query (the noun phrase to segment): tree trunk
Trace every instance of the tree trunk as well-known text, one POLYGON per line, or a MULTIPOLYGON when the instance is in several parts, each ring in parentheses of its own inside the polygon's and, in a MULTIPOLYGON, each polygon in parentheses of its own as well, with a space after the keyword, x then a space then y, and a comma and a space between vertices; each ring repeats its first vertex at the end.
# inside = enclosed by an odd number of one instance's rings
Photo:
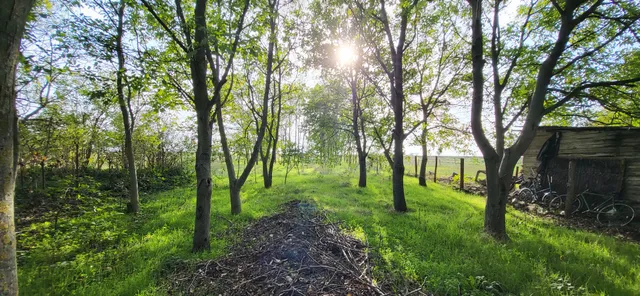
POLYGON ((121 0, 119 5, 118 16, 117 41, 118 70, 117 75, 117 84, 118 100, 122 115, 125 133, 125 155, 128 171, 130 184, 129 189, 129 202, 127 206, 127 210, 132 213, 137 213, 139 210, 139 197, 136 168, 133 150, 132 135, 132 121, 133 119, 128 109, 128 105, 125 101, 124 87, 125 64, 125 59, 122 44, 122 40, 124 33, 123 23, 124 21, 125 1, 121 0))
POLYGON ((393 182, 393 190, 394 210, 401 212, 405 212, 407 209, 404 192, 404 173, 403 154, 403 150, 402 141, 396 140, 394 148, 394 159, 393 174, 392 178, 393 182))
POLYGON ((407 211, 404 189, 404 157, 403 153, 404 131, 403 123, 404 111, 403 105, 404 103, 403 78, 402 55, 402 48, 405 43, 401 41, 397 53, 394 57, 394 88, 391 89, 394 115, 394 136, 395 140, 394 145, 393 182, 393 190, 394 208, 396 211, 403 212, 407 211))
POLYGON ((74 172, 76 180, 76 187, 77 187, 79 175, 80 165, 79 161, 80 157, 79 146, 79 141, 77 138, 75 142, 74 163, 74 172))
POLYGON ((128 208, 129 212, 133 213, 137 213, 139 210, 139 191, 137 179, 137 174, 134 157, 131 131, 126 128, 125 137, 125 152, 127 157, 129 178, 130 183, 129 194, 129 201, 128 208))
POLYGON ((45 190, 46 186, 45 188, 46 181, 45 174, 45 161, 43 160, 42 159, 40 163, 41 169, 41 178, 42 190, 45 190))
POLYGON ((426 129, 422 131, 421 138, 421 149, 422 155, 419 174, 419 185, 422 186, 427 186, 426 182, 426 178, 427 154, 426 133, 426 129))
POLYGON ((212 131, 209 122, 209 110, 199 111, 197 117, 198 140, 196 156, 196 176, 197 180, 196 207, 195 227, 193 241, 193 251, 196 252, 210 249, 210 215, 212 187, 211 170, 211 151, 212 131))
POLYGON ((264 188, 271 188, 272 184, 272 173, 271 175, 272 170, 269 169, 269 165, 266 157, 262 159, 263 176, 263 180, 264 188))
MULTIPOLYGON (((207 82, 207 70, 205 46, 197 46, 195 52, 190 60, 190 69, 194 95, 195 106, 197 118, 197 138, 198 136, 195 167, 197 180, 196 203, 196 211, 192 252, 198 252, 210 249, 210 219, 212 186, 211 171, 211 153, 212 131, 210 120, 211 106, 208 93, 207 82)), ((202 0, 197 0, 195 10, 195 16, 196 26, 194 43, 199 45, 206 43, 206 1, 202 0)), ((214 98, 218 97, 220 93, 214 93, 214 98)))
POLYGON ((0 63, 0 194, 0 295, 14 296, 18 294, 18 287, 14 209, 14 196, 18 155, 18 129, 15 102, 16 98, 15 87, 16 64, 18 60, 20 43, 25 28, 27 16, 35 1, 31 0, 16 1, 12 0, 0 0, 0 63))
POLYGON ((93 138, 88 144, 87 150, 86 151, 84 160, 82 165, 83 169, 88 168, 89 162, 90 162, 90 158, 92 154, 93 144, 93 138))
POLYGON ((237 214, 241 213, 242 209, 241 201, 240 196, 240 191, 241 187, 236 185, 237 184, 230 184, 230 194, 231 210, 233 214, 237 214))
MULTIPOLYGON (((273 172, 274 166, 277 156, 277 148, 279 137, 280 127, 280 123, 282 108, 282 93, 281 89, 282 79, 282 68, 279 68, 279 74, 276 82, 278 87, 273 89, 277 91, 277 112, 275 112, 276 119, 275 120, 275 127, 270 127, 276 131, 270 131, 275 134, 271 139, 271 148, 270 157, 268 165, 268 182, 268 187, 265 181, 265 188, 270 188, 272 184, 273 180, 273 172)), ((273 112, 274 103, 272 104, 271 108, 273 112)), ((297 142, 297 135, 296 140, 297 142)))
MULTIPOLYGON (((246 166, 242 172, 237 178, 235 175, 235 170, 232 156, 227 139, 224 123, 224 119, 219 92, 215 94, 216 109, 217 117, 218 131, 228 173, 230 192, 231 211, 233 215, 241 213, 240 190, 244 184, 255 164, 261 149, 267 126, 270 87, 272 79, 274 52, 276 37, 276 25, 275 16, 277 11, 275 9, 276 2, 270 2, 269 4, 271 11, 269 43, 268 43, 265 80, 265 89, 264 87, 261 121, 257 134, 257 138, 246 166)), ((248 0, 245 2, 248 6, 248 0)), ((206 25, 202 24, 203 28, 206 25)))
MULTIPOLYGON (((356 146, 357 154, 359 165, 359 180, 358 187, 366 187, 366 154, 364 145, 363 145, 360 132, 359 118, 360 112, 360 105, 359 100, 357 94, 357 80, 355 70, 351 70, 351 79, 350 83, 352 98, 352 131, 354 138, 356 146)), ((349 160, 351 160, 353 156, 349 155, 349 160)))
POLYGON ((361 187, 366 187, 367 179, 367 171, 366 156, 364 155, 360 155, 358 156, 359 160, 359 181, 358 186, 361 187))
POLYGON ((499 240, 508 240, 505 219, 507 199, 510 184, 511 180, 510 176, 500 177, 499 170, 499 164, 497 160, 489 158, 485 158, 486 174, 487 188, 488 192, 485 210, 485 216, 484 227, 485 231, 493 237, 499 240))

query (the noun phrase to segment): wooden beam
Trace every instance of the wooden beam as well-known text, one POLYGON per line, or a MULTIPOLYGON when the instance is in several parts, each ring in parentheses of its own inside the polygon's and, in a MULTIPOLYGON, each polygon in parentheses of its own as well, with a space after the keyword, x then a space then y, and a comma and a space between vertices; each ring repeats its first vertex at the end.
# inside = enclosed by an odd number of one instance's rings
POLYGON ((460 189, 461 191, 464 190, 464 158, 460 158, 460 174, 459 178, 460 182, 460 189))
POLYGON ((434 183, 437 183, 437 176, 438 160, 438 156, 436 156, 435 159, 434 177, 434 183))
POLYGON ((567 195, 565 205, 565 217, 570 218, 573 210, 572 205, 576 197, 576 182, 577 176, 576 172, 577 172, 576 168, 577 162, 576 160, 570 160, 569 163, 567 175, 568 176, 567 187, 567 195))

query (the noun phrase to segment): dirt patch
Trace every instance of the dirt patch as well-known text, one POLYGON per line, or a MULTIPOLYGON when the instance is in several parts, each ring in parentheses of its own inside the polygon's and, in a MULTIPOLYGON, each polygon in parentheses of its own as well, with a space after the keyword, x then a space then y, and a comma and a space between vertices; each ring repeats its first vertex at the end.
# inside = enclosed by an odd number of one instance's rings
MULTIPOLYGON (((245 229, 239 242, 232 248, 232 252, 223 258, 204 262, 197 264, 195 271, 191 268, 174 273, 169 276, 170 283, 169 294, 210 295, 376 295, 391 294, 388 288, 374 284, 368 250, 363 242, 342 233, 336 223, 329 223, 324 214, 316 210, 314 205, 297 200, 283 205, 284 211, 278 214, 260 219, 245 229)), ((420 292, 415 295, 426 295, 420 292)))
POLYGON ((592 214, 575 215, 569 219, 559 215, 547 214, 550 216, 558 223, 568 228, 581 229, 595 233, 599 233, 615 237, 619 239, 635 242, 640 244, 640 221, 634 221, 622 227, 607 227, 600 224, 592 214))

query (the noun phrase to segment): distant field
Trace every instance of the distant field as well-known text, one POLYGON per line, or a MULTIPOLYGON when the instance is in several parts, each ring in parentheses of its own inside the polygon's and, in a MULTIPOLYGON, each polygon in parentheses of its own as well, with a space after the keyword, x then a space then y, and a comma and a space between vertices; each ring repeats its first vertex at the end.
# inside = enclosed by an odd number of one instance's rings
MULTIPOLYGON (((478 156, 437 156, 438 166, 436 171, 435 166, 436 156, 428 157, 426 170, 430 180, 432 180, 435 171, 437 174, 437 178, 443 178, 450 177, 455 173, 460 174, 460 159, 464 157, 464 164, 465 178, 471 180, 475 178, 476 172, 480 170, 484 171, 485 167, 483 158, 478 156)), ((371 173, 385 174, 390 172, 390 168, 382 156, 379 156, 379 164, 376 160, 369 159, 368 166, 368 171, 371 173)), ((419 172, 421 157, 417 156, 417 169, 415 165, 415 156, 405 156, 405 174, 412 176, 419 172)), ((212 175, 223 178, 227 176, 224 164, 219 161, 213 161, 212 166, 212 175)), ((347 165, 354 173, 358 170, 357 163, 350 164, 345 161, 342 165, 347 165)), ((242 160, 239 167, 243 168, 245 164, 242 160)), ((480 174, 478 179, 484 179, 484 174, 480 174)), ((240 172, 236 166, 236 173, 240 172)), ((303 167, 311 164, 302 164, 303 167)), ((523 167, 519 164, 520 169, 523 167)))
MULTIPOLYGON (((460 174, 460 162, 461 158, 464 158, 464 170, 466 179, 471 179, 475 178, 476 172, 480 170, 485 170, 485 166, 483 158, 478 156, 438 156, 437 158, 438 162, 437 171, 435 169, 436 156, 427 158, 427 174, 433 178, 433 173, 436 172, 437 178, 450 177, 454 173, 460 174)), ((414 156, 405 157, 405 171, 410 175, 415 174, 416 169, 414 156)), ((421 160, 421 157, 417 157, 418 172, 421 160)), ((480 174, 479 179, 484 179, 484 174, 480 174)), ((521 168, 521 164, 517 165, 521 168)))
MULTIPOLYGON (((427 157, 427 174, 433 176, 434 171, 437 175, 437 178, 446 177, 450 177, 454 173, 460 174, 460 162, 461 158, 464 158, 464 163, 465 177, 470 177, 474 176, 478 170, 485 170, 483 158, 472 156, 463 157, 449 156, 441 156, 437 157, 438 164, 437 171, 435 167, 436 157, 427 157)), ((405 158, 405 167, 408 174, 415 174, 416 169, 414 156, 411 156, 409 160, 405 158)), ((417 157, 418 169, 417 167, 418 172, 421 161, 421 157, 417 157)))

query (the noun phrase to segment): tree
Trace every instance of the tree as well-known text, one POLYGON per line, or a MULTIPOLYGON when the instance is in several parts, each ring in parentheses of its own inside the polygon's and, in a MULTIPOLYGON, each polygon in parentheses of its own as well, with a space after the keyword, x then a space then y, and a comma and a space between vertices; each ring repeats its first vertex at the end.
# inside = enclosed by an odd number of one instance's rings
MULTIPOLYGON (((292 4, 292 2, 285 2, 280 5, 279 0, 272 8, 269 2, 271 13, 276 16, 277 27, 275 29, 274 36, 275 40, 273 52, 273 67, 271 77, 271 87, 268 111, 266 125, 266 132, 263 137, 259 152, 259 156, 262 163, 262 168, 263 184, 265 188, 270 188, 273 183, 273 173, 274 167, 277 157, 278 146, 280 139, 281 124, 283 115, 284 100, 296 92, 299 87, 293 83, 287 83, 286 79, 297 69, 289 57, 297 46, 299 41, 294 36, 296 31, 295 16, 299 15, 299 11, 294 8, 290 10, 284 16, 280 11, 283 6, 292 4)), ((261 111, 251 101, 246 105, 250 107, 257 134, 261 127, 261 111)), ((254 87, 250 85, 248 91, 253 92, 254 87)), ((248 72, 246 76, 250 76, 248 72)))
POLYGON ((348 118, 346 114, 350 109, 348 103, 345 98, 349 97, 349 91, 343 83, 333 80, 329 80, 323 85, 317 85, 307 92, 304 104, 305 129, 308 135, 307 140, 309 143, 309 151, 315 154, 315 160, 322 165, 331 165, 338 164, 342 156, 353 151, 348 149, 348 143, 352 142, 349 137, 348 118))
POLYGON ((139 211, 139 196, 137 176, 132 137, 134 122, 133 112, 131 109, 131 90, 125 97, 125 76, 126 72, 125 61, 125 54, 123 49, 124 21, 125 9, 127 5, 125 0, 120 0, 117 10, 117 24, 116 49, 118 60, 117 83, 117 94, 119 107, 122 114, 125 136, 125 152, 130 182, 129 193, 130 199, 128 209, 135 214, 139 211))
MULTIPOLYGON (((284 85, 285 91, 283 92, 284 77, 285 71, 284 67, 286 63, 279 62, 280 65, 277 70, 277 75, 274 75, 273 88, 273 94, 269 110, 267 129, 260 152, 260 157, 262 162, 263 178, 263 183, 265 188, 271 188, 273 181, 273 171, 277 156, 277 152, 280 136, 281 125, 283 114, 283 107, 286 108, 288 107, 283 105, 283 97, 287 97, 292 95, 296 95, 299 87, 293 83, 284 85)), ((259 128, 257 119, 256 121, 256 128, 259 128)), ((256 115, 258 113, 252 112, 256 115)))
POLYGON ((462 81, 462 73, 466 70, 467 66, 462 52, 465 48, 461 37, 453 33, 460 14, 455 4, 445 3, 438 3, 434 8, 434 12, 428 16, 421 18, 418 22, 419 29, 417 31, 414 44, 414 50, 409 53, 408 57, 412 66, 411 70, 415 71, 415 75, 409 83, 408 92, 419 98, 418 107, 421 119, 420 135, 417 142, 421 147, 422 154, 419 173, 419 185, 426 186, 427 147, 430 132, 436 132, 440 142, 460 136, 444 131, 446 130, 461 131, 455 119, 448 110, 452 107, 452 97, 459 97, 460 90, 466 85, 462 81))
POLYGON ((342 1, 314 1, 310 8, 310 16, 313 20, 309 36, 311 40, 312 48, 311 64, 322 69, 325 80, 333 80, 336 76, 346 84, 350 91, 348 98, 351 104, 350 113, 344 117, 350 122, 340 129, 346 131, 354 140, 359 167, 358 187, 366 187, 367 181, 367 159, 370 148, 367 137, 365 121, 363 117, 365 113, 365 98, 370 97, 372 93, 366 79, 363 66, 369 58, 363 51, 362 40, 354 19, 349 17, 349 11, 344 16, 342 12, 343 5, 342 1))
POLYGON ((268 0, 267 17, 269 28, 266 63, 265 68, 265 78, 260 118, 260 124, 256 136, 257 138, 254 145, 249 159, 241 175, 236 176, 232 157, 229 146, 225 129, 223 111, 223 102, 216 103, 217 123, 223 152, 226 165, 230 191, 231 207, 232 214, 239 214, 241 210, 240 190, 246 181, 251 171, 254 166, 261 148, 263 139, 266 131, 273 72, 274 70, 274 53, 277 40, 277 22, 280 5, 279 0, 268 0))
POLYGON ((141 0, 149 12, 182 53, 182 57, 188 59, 192 86, 193 96, 186 91, 181 91, 192 103, 196 111, 197 127, 196 175, 197 183, 195 223, 193 245, 193 251, 201 251, 210 249, 210 215, 212 186, 211 171, 212 125, 222 117, 221 113, 212 114, 212 108, 216 105, 216 112, 220 112, 222 102, 221 97, 237 51, 246 16, 249 6, 249 0, 235 1, 229 1, 228 12, 215 11, 214 16, 217 21, 231 23, 229 35, 217 36, 209 36, 206 8, 208 4, 206 0, 196 0, 194 11, 194 25, 187 21, 184 14, 181 0, 175 1, 175 16, 170 19, 177 18, 182 38, 165 22, 165 15, 157 12, 153 7, 166 8, 167 4, 152 6, 148 0, 141 0), (209 92, 207 72, 208 67, 213 71, 209 78, 213 89, 211 98, 209 92), (233 12, 239 8, 236 19, 233 12))
POLYGON ((15 85, 16 67, 19 57, 20 43, 24 33, 28 15, 34 3, 33 0, 16 1, 12 0, 1 0, 0 5, 0 36, 0 61, 0 191, 0 241, 0 284, 0 295, 18 295, 18 288, 14 210, 14 194, 18 157, 18 134, 15 85))
POLYGON ((394 210, 401 212, 407 211, 404 190, 404 158, 403 145, 406 138, 413 130, 412 128, 408 133, 404 133, 405 103, 405 74, 403 61, 405 52, 413 39, 407 37, 407 33, 409 22, 416 17, 416 12, 420 9, 418 0, 402 0, 394 4, 398 12, 396 28, 388 15, 385 1, 381 0, 378 7, 367 7, 362 3, 356 1, 359 13, 358 17, 362 27, 363 35, 375 52, 375 56, 386 76, 390 87, 390 105, 393 112, 394 123, 393 136, 394 153, 393 160, 393 190, 394 210), (365 22, 372 23, 373 27, 381 31, 384 36, 382 40, 364 32, 365 22), (384 53, 378 46, 377 41, 385 42, 388 47, 384 53))
POLYGON ((482 125, 485 79, 483 70, 484 62, 483 20, 482 15, 483 5, 482 0, 469 0, 472 14, 472 41, 473 89, 471 115, 472 134, 485 159, 488 193, 484 225, 485 231, 497 239, 508 239, 505 223, 506 202, 514 167, 533 139, 543 117, 580 96, 602 87, 629 87, 640 80, 636 72, 623 78, 603 75, 602 67, 609 68, 621 53, 616 46, 635 38, 630 29, 639 17, 637 4, 612 2, 579 0, 566 1, 562 3, 555 0, 545 1, 534 1, 523 9, 521 24, 514 29, 505 30, 513 39, 504 41, 498 16, 504 3, 500 0, 493 2, 493 18, 490 49, 493 80, 493 103, 496 144, 492 145, 482 125), (505 137, 507 130, 520 116, 524 117, 522 128, 512 145, 507 147, 505 137), (523 87, 512 87, 511 95, 504 101, 501 96, 515 74, 520 76, 516 84, 523 87), (509 113, 509 106, 516 106, 516 111, 509 113), (513 115, 507 122, 507 115, 513 115), (535 44, 529 51, 530 44, 535 44))

